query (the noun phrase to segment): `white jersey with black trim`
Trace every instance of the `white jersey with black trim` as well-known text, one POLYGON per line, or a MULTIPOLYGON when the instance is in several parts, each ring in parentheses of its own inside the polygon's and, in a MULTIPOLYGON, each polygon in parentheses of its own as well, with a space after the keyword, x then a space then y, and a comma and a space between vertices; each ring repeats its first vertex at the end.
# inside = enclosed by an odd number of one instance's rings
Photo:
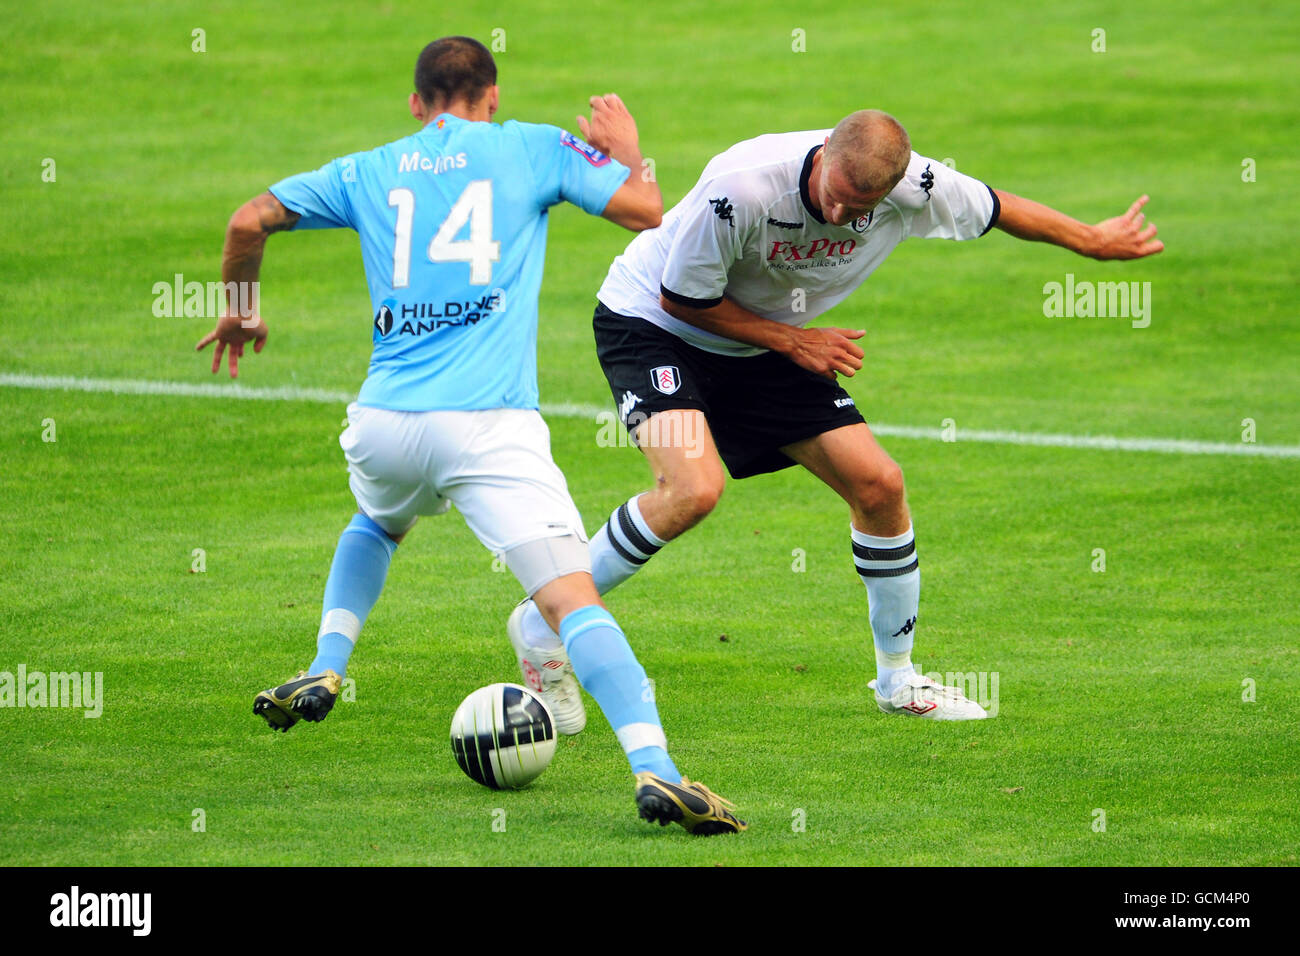
POLYGON ((695 187, 664 216, 661 226, 640 233, 613 263, 597 297, 612 312, 645 319, 702 349, 727 355, 755 355, 764 350, 701 330, 664 312, 659 298, 706 309, 726 298, 763 317, 800 327, 842 301, 886 259, 895 247, 909 236, 966 240, 983 235, 996 224, 1000 205, 991 187, 914 151, 903 179, 869 214, 845 226, 829 225, 814 208, 808 190, 814 156, 831 130, 763 135, 737 144, 709 161, 695 187))

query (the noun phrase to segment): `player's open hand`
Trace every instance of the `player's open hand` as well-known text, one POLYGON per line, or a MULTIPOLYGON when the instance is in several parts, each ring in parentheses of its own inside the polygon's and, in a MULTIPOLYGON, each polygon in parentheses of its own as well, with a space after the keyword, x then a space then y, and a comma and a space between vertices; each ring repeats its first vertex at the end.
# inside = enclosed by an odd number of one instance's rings
POLYGON ((793 348, 786 354, 797 365, 833 380, 837 372, 851 378, 862 366, 863 350, 851 341, 865 336, 865 330, 852 330, 830 327, 820 328, 805 328, 797 330, 793 348))
POLYGON ((228 362, 230 377, 235 378, 238 373, 238 360, 243 356, 245 345, 252 340, 255 353, 260 353, 265 345, 268 333, 267 326, 257 314, 242 318, 237 315, 223 314, 218 320, 215 328, 196 344, 196 351, 201 351, 210 343, 217 342, 212 365, 212 372, 216 374, 220 366, 222 355, 228 349, 228 362))
POLYGON ((1165 244, 1155 238, 1157 231, 1155 224, 1145 224, 1145 214, 1141 211, 1150 198, 1143 194, 1123 215, 1103 221, 1095 226, 1096 242, 1092 257, 1099 260, 1124 259, 1135 259, 1161 252, 1165 244))
POLYGON ((576 119, 582 135, 591 146, 617 159, 622 155, 639 154, 638 133, 634 119, 618 95, 612 93, 590 98, 591 114, 590 122, 580 114, 576 119))

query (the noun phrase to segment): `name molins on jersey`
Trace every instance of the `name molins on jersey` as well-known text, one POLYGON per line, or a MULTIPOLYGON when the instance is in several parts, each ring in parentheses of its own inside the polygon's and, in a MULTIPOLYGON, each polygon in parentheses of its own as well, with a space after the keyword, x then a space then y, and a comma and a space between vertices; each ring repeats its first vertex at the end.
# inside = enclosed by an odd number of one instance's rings
POLYGON ((826 257, 850 255, 856 247, 856 239, 848 239, 835 241, 825 238, 819 238, 812 241, 806 248, 800 244, 774 239, 767 262, 780 258, 787 262, 800 261, 814 258, 820 253, 826 257))
POLYGON ((453 169, 463 169, 467 164, 467 155, 463 151, 452 156, 445 155, 429 156, 422 156, 418 150, 411 153, 403 153, 399 159, 397 173, 419 171, 430 172, 436 174, 453 169))

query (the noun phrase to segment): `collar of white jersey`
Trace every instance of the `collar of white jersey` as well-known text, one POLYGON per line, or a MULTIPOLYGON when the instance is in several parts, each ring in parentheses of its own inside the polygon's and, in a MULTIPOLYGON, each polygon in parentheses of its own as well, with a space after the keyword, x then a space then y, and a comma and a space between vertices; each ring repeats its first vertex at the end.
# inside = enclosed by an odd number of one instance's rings
POLYGON ((799 180, 799 188, 801 200, 807 212, 819 223, 825 224, 826 220, 816 208, 812 202, 809 187, 809 183, 813 165, 816 156, 823 144, 818 144, 810 149, 805 158, 799 180))

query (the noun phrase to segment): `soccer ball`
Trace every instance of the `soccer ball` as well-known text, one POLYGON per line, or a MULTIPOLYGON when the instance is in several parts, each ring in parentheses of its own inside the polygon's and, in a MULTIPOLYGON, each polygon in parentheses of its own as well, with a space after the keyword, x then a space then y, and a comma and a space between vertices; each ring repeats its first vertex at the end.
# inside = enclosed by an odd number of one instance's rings
POLYGON ((538 777, 550 763, 556 748, 556 735, 553 715, 541 697, 525 687, 511 683, 496 683, 476 690, 466 697, 453 716, 450 733, 452 749, 459 766, 471 779, 492 789, 521 789, 538 777))

